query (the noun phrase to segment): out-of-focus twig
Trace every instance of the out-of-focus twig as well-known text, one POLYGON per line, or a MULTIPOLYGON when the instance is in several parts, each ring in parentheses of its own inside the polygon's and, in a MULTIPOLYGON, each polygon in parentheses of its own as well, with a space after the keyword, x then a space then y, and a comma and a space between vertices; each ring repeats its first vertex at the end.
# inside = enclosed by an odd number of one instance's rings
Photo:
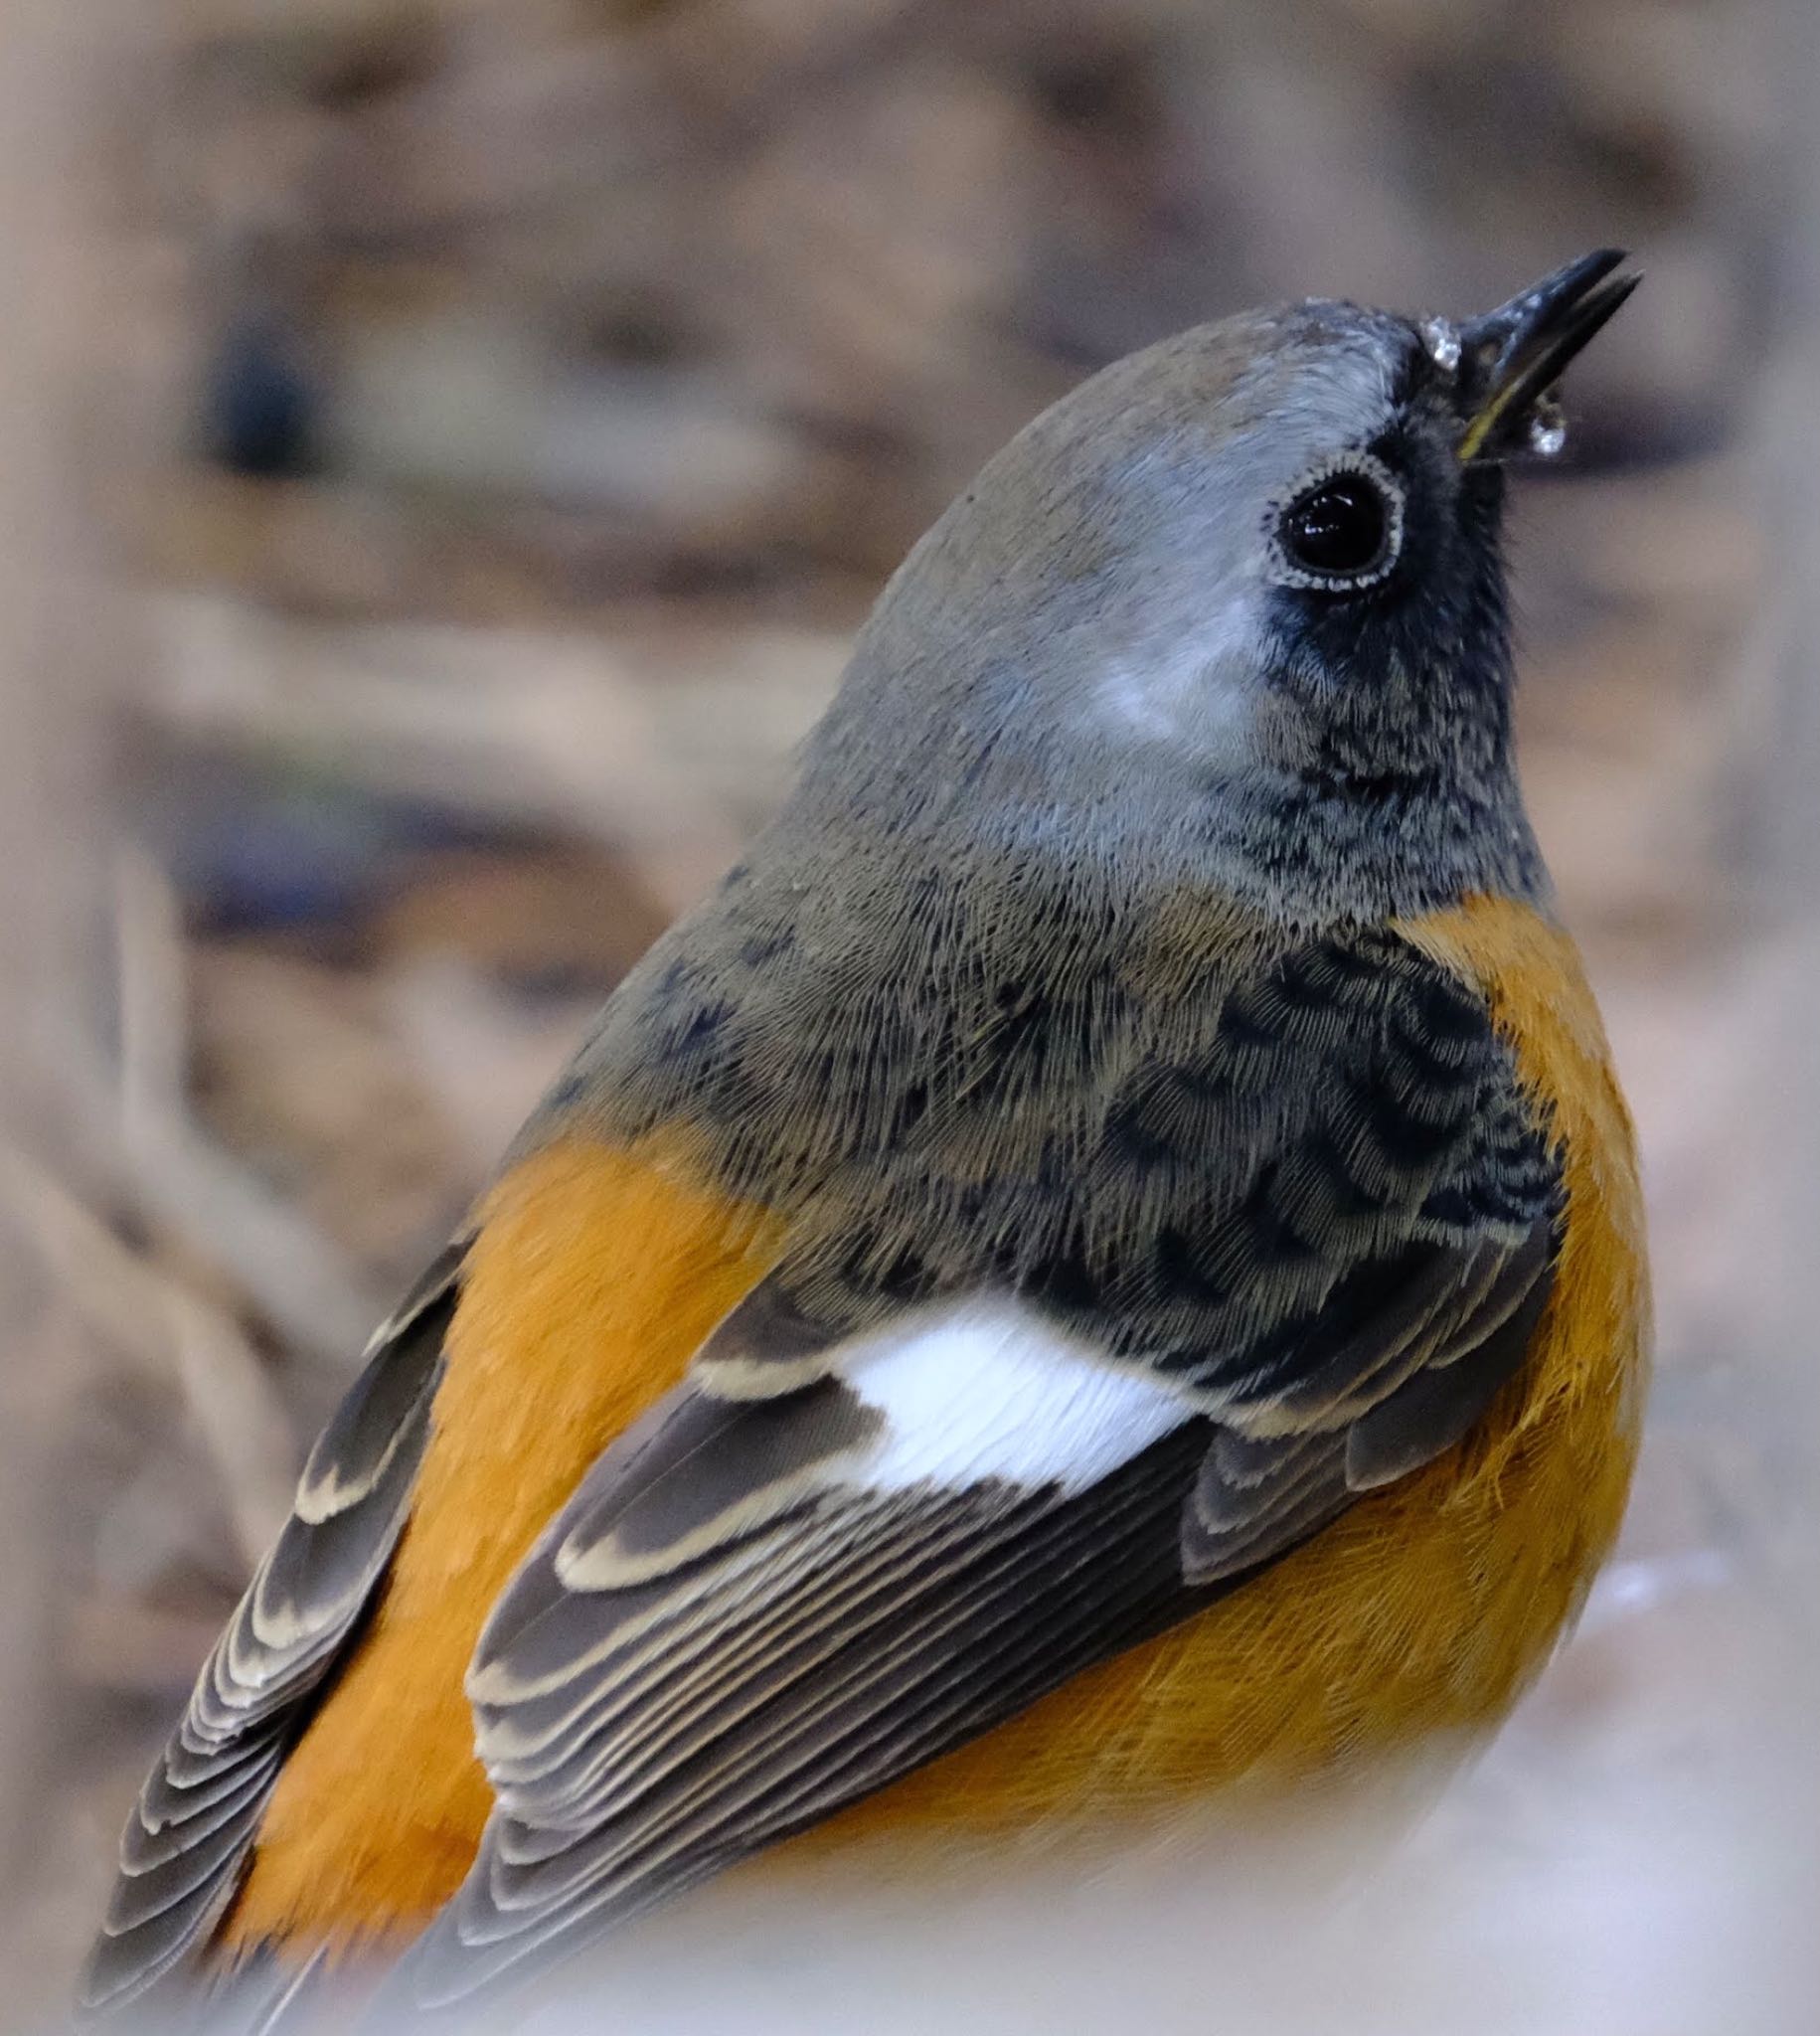
MULTIPOLYGON (((147 859, 133 856, 120 863, 115 893, 120 1044, 118 1142, 125 1173, 148 1218, 232 1276, 290 1349, 344 1374, 384 1307, 380 1297, 366 1292, 343 1257, 306 1219, 205 1136, 188 1112, 184 1096, 184 977, 180 913, 168 883, 147 859)), ((106 1139, 105 1084, 84 1086, 104 1117, 95 1129, 106 1139)))
POLYGON ((288 1511, 296 1457, 290 1427, 256 1354, 227 1311, 131 1249, 61 1181, 18 1148, 0 1156, 0 1185, 22 1230, 34 1240, 63 1292, 108 1347, 182 1392, 191 1421, 217 1466, 242 1556, 249 1566, 263 1553, 288 1511))
POLYGON ((640 633, 630 620, 610 645, 569 630, 465 630, 427 625, 308 628, 200 595, 164 598, 156 609, 167 652, 147 703, 179 739, 316 759, 392 796, 418 797, 504 822, 559 827, 633 848, 644 874, 671 910, 689 904, 769 809, 786 782, 788 751, 829 698, 849 647, 840 632, 748 627, 718 632, 710 627, 640 633))

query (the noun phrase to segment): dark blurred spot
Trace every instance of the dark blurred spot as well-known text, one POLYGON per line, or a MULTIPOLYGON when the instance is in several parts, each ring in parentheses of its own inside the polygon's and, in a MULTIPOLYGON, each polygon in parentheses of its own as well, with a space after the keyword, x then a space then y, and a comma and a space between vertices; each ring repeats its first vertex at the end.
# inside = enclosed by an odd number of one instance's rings
POLYGON ((1637 120, 1628 124, 1595 128, 1585 138, 1585 150, 1602 177, 1626 192, 1630 201, 1665 218, 1679 218, 1694 205, 1697 193, 1693 159, 1682 137, 1664 120, 1637 120))
POLYGON ((706 339, 675 307, 654 299, 632 299, 610 304, 592 317, 583 335, 584 352, 596 359, 619 367, 644 369, 671 368, 702 357, 708 350, 706 339))
POLYGON ((371 30, 326 49, 303 83, 306 97, 327 112, 352 111, 409 90, 434 74, 441 56, 440 42, 427 23, 399 23, 383 30, 371 30))
POLYGON ((678 550, 674 555, 652 562, 641 586, 653 594, 679 599, 758 593, 780 576, 787 562, 782 551, 772 554, 678 550))
POLYGON ((1146 51, 1102 48, 1095 50, 1063 53, 1038 66, 1031 83, 1039 107, 1058 125, 1078 129, 1119 130, 1147 129, 1152 123, 1157 97, 1152 64, 1146 51))
POLYGON ((244 314, 224 331, 206 368, 202 397, 202 431, 206 456, 231 472, 256 477, 291 478, 309 473, 316 463, 320 398, 296 337, 281 320, 267 313, 244 314))
POLYGON ((871 469, 909 469, 918 451, 903 428, 883 420, 825 412, 786 410, 779 414, 782 422, 809 445, 853 459, 871 469))

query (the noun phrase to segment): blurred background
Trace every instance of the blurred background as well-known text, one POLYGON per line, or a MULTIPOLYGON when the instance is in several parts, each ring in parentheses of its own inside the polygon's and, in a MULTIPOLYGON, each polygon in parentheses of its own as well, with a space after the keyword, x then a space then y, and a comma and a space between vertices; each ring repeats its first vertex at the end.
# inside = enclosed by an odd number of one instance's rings
POLYGON ((812 1906, 665 1919, 610 1977, 612 2027, 1172 2031, 1803 2036, 1816 2025, 1814 1677, 1820 1423, 1809 1290, 1820 1202, 1820 12, 1803 0, 6 0, 0 20, 0 2020, 25 2029, 53 2016, 102 1897, 123 1810, 378 1314, 462 1209, 597 1000, 768 809, 879 581, 981 459, 1036 410, 1109 357, 1259 298, 1322 293, 1465 314, 1591 244, 1631 247, 1648 284, 1573 376, 1572 453, 1516 502, 1526 773, 1538 824, 1607 1012, 1645 1146, 1659 1272, 1660 1375, 1630 1527, 1581 1628, 1497 1747, 1408 1824, 1274 1848, 1190 1841, 1099 1874, 969 1893, 946 1917, 826 1888, 812 1906))

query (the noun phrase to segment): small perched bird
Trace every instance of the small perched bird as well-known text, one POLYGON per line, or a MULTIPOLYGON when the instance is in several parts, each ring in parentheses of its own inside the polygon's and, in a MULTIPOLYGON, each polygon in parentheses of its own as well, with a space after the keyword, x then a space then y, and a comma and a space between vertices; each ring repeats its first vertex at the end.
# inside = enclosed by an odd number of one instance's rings
POLYGON ((813 1825, 824 1844, 1070 1826, 1170 1812, 1251 1772, 1289 1776, 1497 1721, 1572 1617, 1619 1524, 1636 1442, 1649 1327, 1642 1216, 1626 1106, 1517 787, 1501 514, 1510 457, 1558 445, 1557 379, 1632 287, 1602 251, 1459 327, 1316 300, 1194 329, 1100 372, 1013 439, 919 542, 879 599, 786 806, 709 898, 654 945, 533 1116, 465 1229, 376 1336, 367 1367, 307 1460, 291 1518, 221 1638, 128 1822, 116 1891, 83 1986, 88 2008, 242 1991, 266 2025, 358 1953, 384 1969, 375 2010, 409 2021, 518 1986, 661 1900, 813 1825))

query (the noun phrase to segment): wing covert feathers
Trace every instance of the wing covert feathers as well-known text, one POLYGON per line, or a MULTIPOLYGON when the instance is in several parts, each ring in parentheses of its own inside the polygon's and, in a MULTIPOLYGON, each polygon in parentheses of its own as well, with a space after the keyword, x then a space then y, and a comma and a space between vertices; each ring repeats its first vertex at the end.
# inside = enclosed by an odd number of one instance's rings
MULTIPOLYGON (((433 2008, 488 1988, 526 1960, 575 1949, 606 1926, 765 1845, 1008 1715, 1075 1669, 1152 1629, 1180 1607, 1181 1581, 1175 1546, 1181 1495, 1205 1437, 1191 1421, 1080 1496, 992 1486, 874 1495, 833 1482, 798 1512, 680 1567, 665 1587, 571 1593, 556 1575, 556 1555, 574 1526, 567 1514, 528 1564, 491 1619, 472 1678, 481 1747, 499 1802, 461 1895, 406 1958, 388 1999, 433 2008)), ((597 1503, 584 1486, 573 1515, 597 1503)))
POLYGON ((1454 1444, 1520 1368, 1549 1293, 1561 1212, 1558 1169, 1484 1011, 1405 958, 1398 997, 1350 958, 1279 973, 1226 1029, 1266 1089, 1282 1080, 1261 1058, 1286 1034, 1319 1043, 1329 1077, 1248 1144, 1210 1152, 1207 1167, 1237 1169, 1218 1199, 1214 1238, 1188 1240, 1210 1326, 1249 1323, 1248 1344, 1158 1353, 1148 1368, 1053 1319, 1054 1294, 1035 1281, 1013 1303, 1045 1328, 1038 1354, 1009 1355, 1013 1393, 957 1326, 977 1304, 922 1292, 898 1307, 903 1330, 882 1343, 876 1307, 840 1308, 792 1249, 709 1337, 689 1383, 606 1450, 513 1581, 487 1622, 468 1682, 495 1806, 463 1890, 404 1961, 388 1999, 445 2007, 585 1944, 601 1930, 958 1746, 1304 1544, 1366 1493, 1426 1464, 1454 1444), (1112 1402, 1158 1423, 1101 1458, 1056 1410, 1147 1368, 1149 1397, 1112 1402), (918 1422, 942 1432, 918 1482, 887 1479, 918 1422))

